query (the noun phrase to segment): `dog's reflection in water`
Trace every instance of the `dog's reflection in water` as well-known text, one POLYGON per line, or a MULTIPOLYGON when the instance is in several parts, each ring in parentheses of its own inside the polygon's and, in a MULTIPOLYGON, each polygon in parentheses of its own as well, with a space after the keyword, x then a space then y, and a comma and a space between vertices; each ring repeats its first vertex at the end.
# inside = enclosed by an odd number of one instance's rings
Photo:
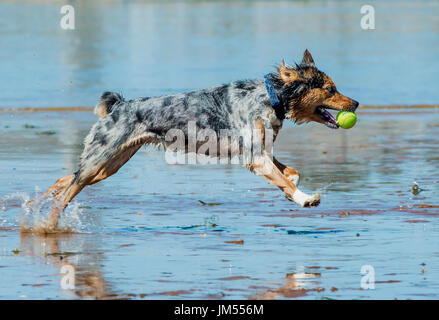
POLYGON ((70 296, 87 299, 119 299, 124 297, 114 293, 104 278, 100 267, 104 258, 102 252, 91 250, 91 248, 96 247, 96 238, 89 235, 79 234, 45 234, 21 233, 20 242, 19 254, 33 257, 38 263, 49 264, 57 270, 53 275, 55 281, 59 283, 60 289, 67 297, 70 296), (89 242, 93 237, 93 243, 89 242))

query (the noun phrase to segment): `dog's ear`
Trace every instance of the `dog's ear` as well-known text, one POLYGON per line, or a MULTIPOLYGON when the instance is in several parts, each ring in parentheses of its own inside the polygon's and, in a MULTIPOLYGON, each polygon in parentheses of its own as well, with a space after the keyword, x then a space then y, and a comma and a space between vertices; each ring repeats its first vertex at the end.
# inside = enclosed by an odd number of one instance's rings
POLYGON ((306 49, 304 53, 303 58, 301 64, 302 66, 315 67, 315 64, 313 59, 309 51, 306 49))
POLYGON ((295 70, 287 67, 285 64, 284 60, 282 60, 282 62, 279 68, 279 75, 283 82, 288 83, 290 83, 298 79, 299 77, 299 73, 295 70))

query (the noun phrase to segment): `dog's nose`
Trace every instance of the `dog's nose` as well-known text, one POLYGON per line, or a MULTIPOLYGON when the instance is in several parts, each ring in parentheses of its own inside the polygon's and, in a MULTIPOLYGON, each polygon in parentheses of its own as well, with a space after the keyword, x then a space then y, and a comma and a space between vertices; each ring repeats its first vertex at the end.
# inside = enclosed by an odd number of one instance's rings
POLYGON ((359 102, 355 100, 353 100, 353 105, 356 109, 359 105, 359 102))
POLYGON ((352 100, 352 105, 354 109, 355 111, 359 105, 359 102, 358 102, 354 100, 352 100))

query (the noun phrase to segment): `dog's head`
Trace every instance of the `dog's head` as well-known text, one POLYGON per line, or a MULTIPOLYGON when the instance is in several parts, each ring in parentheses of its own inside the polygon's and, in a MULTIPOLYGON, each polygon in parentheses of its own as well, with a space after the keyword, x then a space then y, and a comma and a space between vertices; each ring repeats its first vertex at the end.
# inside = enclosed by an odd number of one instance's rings
POLYGON ((282 86, 282 97, 287 108, 285 117, 299 123, 314 121, 324 124, 331 128, 335 129, 339 127, 336 120, 327 109, 339 111, 355 111, 358 106, 358 102, 341 94, 337 89, 332 79, 323 72, 317 69, 310 53, 306 49, 301 64, 294 67, 287 66, 283 60, 278 70, 280 79, 282 86))

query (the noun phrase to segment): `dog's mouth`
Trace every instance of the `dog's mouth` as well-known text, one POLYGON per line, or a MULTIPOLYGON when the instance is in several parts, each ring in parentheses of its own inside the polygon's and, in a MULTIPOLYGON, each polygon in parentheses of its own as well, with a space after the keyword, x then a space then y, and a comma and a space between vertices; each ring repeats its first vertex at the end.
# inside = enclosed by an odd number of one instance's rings
POLYGON ((318 108, 317 106, 315 113, 323 120, 325 125, 330 128, 333 129, 338 129, 339 127, 337 121, 327 109, 333 109, 325 106, 319 106, 318 108))

